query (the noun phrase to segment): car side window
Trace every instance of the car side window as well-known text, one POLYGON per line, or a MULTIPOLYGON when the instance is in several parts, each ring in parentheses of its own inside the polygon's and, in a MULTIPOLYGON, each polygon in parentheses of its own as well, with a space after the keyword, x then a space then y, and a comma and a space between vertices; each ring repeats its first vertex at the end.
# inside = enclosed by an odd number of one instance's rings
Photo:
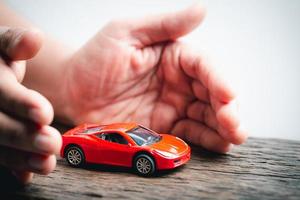
POLYGON ((101 133, 103 134, 98 134, 97 137, 104 140, 111 142, 122 144, 123 144, 127 145, 128 143, 128 142, 123 136, 118 133, 101 133))
POLYGON ((97 136, 95 137, 98 137, 100 139, 105 140, 106 134, 107 133, 100 133, 95 135, 97 136))

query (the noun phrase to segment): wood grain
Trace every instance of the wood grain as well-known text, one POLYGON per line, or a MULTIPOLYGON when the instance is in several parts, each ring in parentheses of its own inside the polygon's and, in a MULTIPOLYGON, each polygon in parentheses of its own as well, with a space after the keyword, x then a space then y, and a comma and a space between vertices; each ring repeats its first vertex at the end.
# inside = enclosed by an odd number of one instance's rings
MULTIPOLYGON (((56 170, 48 176, 36 175, 32 184, 24 188, 20 188, 12 190, 6 190, 5 195, 2 191, 2 197, 14 199, 127 199, 222 199, 300 199, 300 142, 274 139, 266 139, 250 138, 246 144, 235 148, 228 155, 218 155, 193 147, 193 152, 191 161, 186 165, 176 170, 160 172, 157 176, 150 178, 145 178, 135 175, 131 170, 122 168, 98 165, 89 165, 83 169, 69 167, 64 160, 59 160, 56 170)), ((3 180, 7 180, 1 176, 3 180)))

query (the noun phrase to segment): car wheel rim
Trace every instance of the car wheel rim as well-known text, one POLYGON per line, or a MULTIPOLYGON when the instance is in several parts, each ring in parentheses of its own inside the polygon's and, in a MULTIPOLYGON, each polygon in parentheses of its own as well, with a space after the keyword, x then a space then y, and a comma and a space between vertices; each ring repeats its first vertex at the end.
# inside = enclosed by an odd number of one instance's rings
POLYGON ((82 159, 80 153, 76 150, 70 150, 68 153, 68 159, 71 164, 76 165, 80 164, 80 163, 82 159))
POLYGON ((151 164, 149 160, 145 158, 139 158, 137 161, 136 165, 137 169, 140 173, 145 174, 149 173, 151 169, 151 164))

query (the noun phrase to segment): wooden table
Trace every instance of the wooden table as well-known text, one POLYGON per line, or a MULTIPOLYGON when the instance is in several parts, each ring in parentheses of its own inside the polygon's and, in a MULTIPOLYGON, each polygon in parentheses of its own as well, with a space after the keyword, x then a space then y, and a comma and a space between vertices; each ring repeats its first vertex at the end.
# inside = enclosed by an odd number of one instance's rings
MULTIPOLYGON (((198 148, 193 148, 192 160, 186 165, 176 170, 163 172, 152 178, 145 178, 137 176, 128 169, 95 165, 90 165, 83 169, 69 167, 64 160, 59 160, 56 170, 48 176, 36 175, 32 184, 25 188, 9 189, 11 183, 6 183, 5 195, 2 190, 2 196, 11 199, 61 199, 65 200, 72 199, 178 199, 275 199, 300 199, 300 142, 274 139, 266 139, 250 138, 246 144, 236 148, 227 155, 217 155, 198 148)), ((1 177, 1 181, 5 180, 5 177, 1 177)))

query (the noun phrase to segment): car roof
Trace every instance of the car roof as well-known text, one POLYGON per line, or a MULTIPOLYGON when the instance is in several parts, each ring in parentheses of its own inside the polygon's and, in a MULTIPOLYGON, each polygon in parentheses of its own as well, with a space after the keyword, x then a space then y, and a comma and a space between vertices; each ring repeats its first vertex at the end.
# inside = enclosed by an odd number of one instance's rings
POLYGON ((85 135, 93 134, 100 131, 102 132, 105 131, 115 131, 126 132, 126 131, 131 129, 139 125, 136 123, 131 122, 129 123, 117 123, 105 125, 95 124, 83 124, 75 128, 77 131, 74 133, 77 134, 87 134, 85 135), (87 130, 92 130, 90 129, 97 129, 94 131, 89 131, 87 130))
POLYGON ((120 131, 124 132, 133 128, 139 125, 136 123, 113 123, 115 124, 103 125, 103 126, 101 130, 102 131, 109 131, 113 130, 120 131))

